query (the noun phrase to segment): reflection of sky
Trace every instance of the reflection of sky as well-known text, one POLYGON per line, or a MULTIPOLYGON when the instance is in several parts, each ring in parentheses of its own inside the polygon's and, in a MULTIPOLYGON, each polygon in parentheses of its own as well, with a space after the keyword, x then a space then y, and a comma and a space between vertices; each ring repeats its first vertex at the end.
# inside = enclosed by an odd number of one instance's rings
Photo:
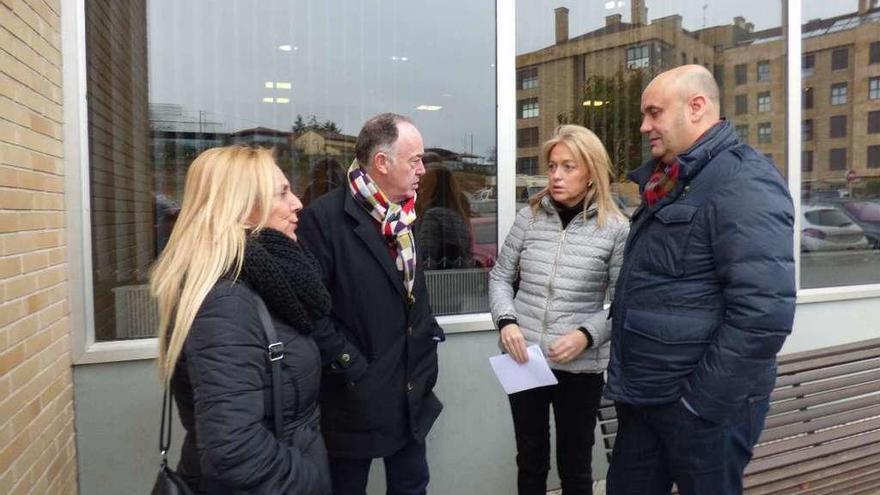
MULTIPOLYGON (((554 44, 554 8, 566 6, 569 10, 569 31, 571 38, 602 27, 605 23, 605 16, 620 13, 624 22, 631 22, 631 0, 519 0, 517 4, 517 53, 525 53, 554 44), (606 4, 614 7, 606 9, 606 4)), ((674 14, 681 15, 683 27, 688 30, 696 30, 712 26, 732 24, 734 17, 741 16, 755 25, 756 31, 780 26, 782 17, 782 2, 778 0, 693 0, 655 1, 647 0, 648 21, 674 14)), ((824 18, 857 11, 859 0, 804 0, 802 8, 803 19, 824 18)))
POLYGON ((206 0, 149 0, 150 102, 182 105, 186 111, 207 121, 224 122, 227 132, 257 126, 289 130, 298 114, 336 122, 345 134, 356 135, 362 122, 378 112, 393 111, 411 116, 424 135, 426 146, 437 146, 484 155, 495 144, 495 26, 494 1, 396 0, 227 0, 219 3, 206 0), (292 83, 291 90, 264 88, 267 81, 292 83), (289 98, 290 104, 262 103, 265 97, 289 98), (438 105, 444 108, 435 112, 416 111, 418 105, 438 105), (284 44, 292 45, 289 52, 278 50, 284 44), (391 57, 407 57, 406 62, 391 57))

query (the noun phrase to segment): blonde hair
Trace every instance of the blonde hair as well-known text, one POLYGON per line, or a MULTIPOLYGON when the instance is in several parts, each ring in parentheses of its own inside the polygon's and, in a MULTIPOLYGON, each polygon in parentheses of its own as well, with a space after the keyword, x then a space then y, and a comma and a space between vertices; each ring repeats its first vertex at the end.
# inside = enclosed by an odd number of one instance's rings
MULTIPOLYGON (((599 138, 591 131, 584 127, 570 124, 558 126, 554 131, 551 138, 542 145, 541 158, 546 166, 553 148, 557 145, 564 144, 575 157, 577 161, 587 167, 592 185, 587 192, 587 197, 592 197, 597 206, 598 212, 597 224, 602 228, 613 218, 624 218, 612 197, 610 183, 610 176, 612 172, 612 166, 608 153, 599 138)), ((542 199, 550 194, 550 187, 549 182, 547 187, 529 199, 530 206, 536 211, 542 199)), ((584 207, 586 211, 588 201, 585 201, 584 207)))
POLYGON ((235 145, 209 149, 201 153, 190 166, 187 174, 181 210, 168 242, 153 268, 150 278, 151 294, 158 299, 159 311, 158 339, 159 343, 158 368, 163 386, 169 383, 189 331, 202 302, 221 276, 231 271, 237 278, 241 270, 248 228, 253 228, 256 233, 266 225, 274 199, 276 186, 275 172, 276 166, 271 150, 235 145), (252 212, 258 212, 257 225, 247 225, 252 212))

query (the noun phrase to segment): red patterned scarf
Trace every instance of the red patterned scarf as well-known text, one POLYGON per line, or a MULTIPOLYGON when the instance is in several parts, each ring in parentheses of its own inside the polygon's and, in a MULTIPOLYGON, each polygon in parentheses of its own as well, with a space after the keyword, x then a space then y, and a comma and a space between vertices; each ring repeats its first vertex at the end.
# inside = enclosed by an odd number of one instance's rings
POLYGON ((666 165, 659 162, 658 163, 645 186, 643 196, 649 208, 653 208, 658 202, 675 188, 678 180, 680 167, 678 161, 674 161, 673 163, 666 165))
POLYGON ((409 198, 401 204, 390 202, 386 196, 370 177, 368 173, 354 159, 348 171, 349 184, 351 193, 355 199, 381 226, 381 231, 386 240, 395 242, 397 247, 396 266, 399 271, 403 273, 404 285, 412 302, 415 271, 416 255, 413 236, 411 227, 416 218, 415 205, 416 197, 409 198))

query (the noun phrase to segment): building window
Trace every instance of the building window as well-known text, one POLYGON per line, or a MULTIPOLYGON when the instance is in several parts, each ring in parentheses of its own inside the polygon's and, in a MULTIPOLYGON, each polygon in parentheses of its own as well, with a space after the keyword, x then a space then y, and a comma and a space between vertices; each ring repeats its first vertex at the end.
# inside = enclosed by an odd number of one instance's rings
POLYGON ((875 169, 880 168, 880 145, 870 145, 867 149, 867 168, 875 169))
POLYGON ((801 159, 802 171, 807 172, 812 172, 813 168, 813 162, 814 152, 811 150, 803 150, 802 152, 801 159))
POLYGON ((758 94, 757 101, 757 113, 765 113, 771 111, 771 97, 769 92, 763 92, 758 94))
POLYGON ((516 174, 534 175, 538 175, 539 171, 538 168, 538 157, 521 157, 517 159, 516 166, 516 174))
POLYGON ((802 121, 802 141, 812 141, 813 137, 813 119, 807 119, 802 121))
POLYGON ((626 65, 627 69, 635 69, 646 68, 650 66, 650 45, 641 45, 627 48, 626 61, 626 65))
POLYGON ((745 84, 747 81, 747 64, 739 64, 734 67, 735 80, 735 84, 738 85, 745 84))
POLYGON ((531 127, 529 128, 522 128, 517 130, 517 147, 520 148, 533 147, 539 145, 539 132, 538 127, 531 127))
POLYGON ((812 87, 804 88, 802 94, 802 105, 804 109, 812 109, 814 102, 814 91, 812 87))
POLYGON ((802 58, 802 77, 806 78, 812 76, 815 72, 815 54, 805 54, 802 58))
POLYGON ((743 94, 741 95, 735 95, 735 115, 740 115, 748 113, 748 95, 743 94))
POLYGON ((869 49, 869 64, 875 64, 880 63, 880 41, 871 42, 869 49))
POLYGON ((868 114, 868 118, 867 133, 880 133, 880 111, 869 111, 868 114))
POLYGON ((843 105, 847 103, 848 83, 844 82, 832 84, 830 94, 831 105, 843 105))
POLYGON ((847 148, 836 148, 829 151, 829 170, 833 170, 838 171, 847 169, 846 157, 847 155, 847 148))
POLYGON ((844 115, 839 115, 830 117, 829 122, 829 138, 839 138, 847 136, 847 117, 844 115))
POLYGON ((761 61, 757 63, 757 82, 770 82, 770 65, 769 61, 761 61))
POLYGON ((742 143, 747 144, 748 142, 748 125, 738 125, 734 128, 739 139, 742 143))
POLYGON ((758 144, 768 144, 772 142, 772 130, 771 123, 758 123, 758 144))
POLYGON ((538 98, 529 98, 531 99, 521 100, 518 102, 519 110, 518 114, 520 119, 539 117, 538 98))
POLYGON ((869 79, 869 87, 868 98, 871 100, 880 99, 880 77, 873 77, 869 79))
POLYGON ((538 87, 538 71, 537 67, 520 70, 517 74, 518 84, 518 89, 522 90, 536 88, 538 87))
POLYGON ((831 61, 831 71, 842 70, 848 68, 848 55, 849 51, 848 48, 840 48, 832 50, 831 61))

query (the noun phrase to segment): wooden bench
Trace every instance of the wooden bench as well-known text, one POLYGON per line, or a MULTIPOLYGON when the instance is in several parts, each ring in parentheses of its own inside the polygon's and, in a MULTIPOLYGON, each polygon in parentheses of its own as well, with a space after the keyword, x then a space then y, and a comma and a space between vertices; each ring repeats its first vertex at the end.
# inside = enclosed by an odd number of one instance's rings
MULTIPOLYGON (((780 355, 776 385, 771 397, 771 405, 764 430, 754 451, 754 457, 744 473, 745 494, 760 495, 810 494, 814 495, 849 494, 880 494, 880 339, 872 339, 811 351, 780 355)), ((612 403, 602 402, 599 414, 602 437, 609 462, 617 428, 616 414, 612 403)))

